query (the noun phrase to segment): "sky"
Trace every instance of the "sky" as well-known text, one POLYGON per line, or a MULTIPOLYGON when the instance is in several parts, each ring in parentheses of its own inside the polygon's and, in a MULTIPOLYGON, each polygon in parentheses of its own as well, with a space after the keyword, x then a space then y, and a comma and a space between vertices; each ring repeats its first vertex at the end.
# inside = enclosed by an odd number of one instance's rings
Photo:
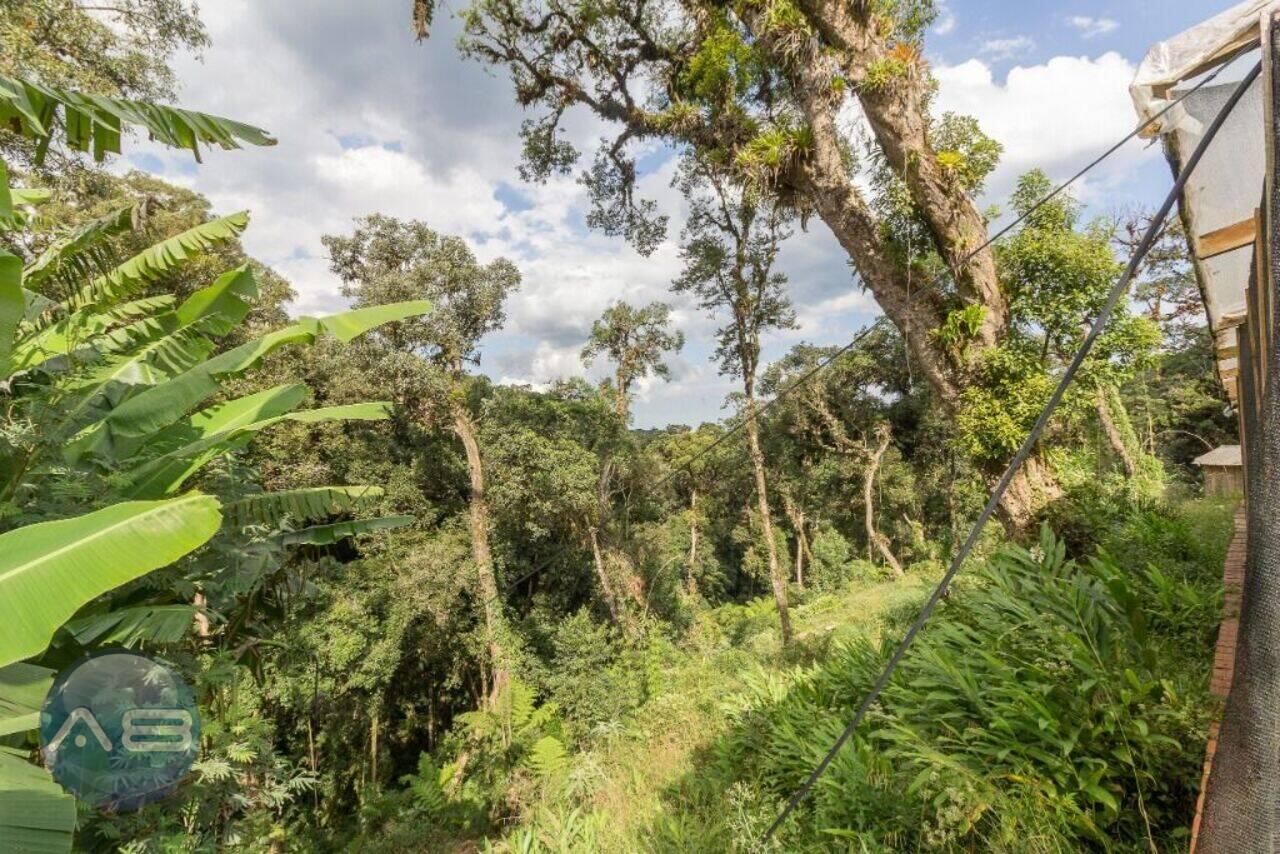
MULTIPOLYGON (((640 382, 633 407, 635 427, 720 419, 733 384, 710 359, 717 322, 667 288, 680 271, 677 238, 686 211, 671 183, 674 154, 659 147, 644 157, 641 191, 671 217, 668 241, 648 258, 639 256, 622 241, 585 229, 586 193, 572 175, 531 186, 518 177, 519 127, 526 114, 515 104, 506 75, 461 57, 456 48, 462 0, 441 5, 430 40, 417 44, 409 29, 409 0, 205 0, 200 9, 213 43, 201 57, 176 57, 181 105, 257 124, 280 139, 274 148, 208 153, 200 166, 187 155, 144 143, 128 153, 120 167, 141 169, 206 194, 219 214, 248 208, 253 222, 242 240, 248 252, 289 279, 297 293, 293 314, 329 313, 345 307, 320 236, 349 233, 356 217, 376 212, 425 222, 437 231, 465 236, 481 260, 508 257, 522 270, 521 290, 508 301, 506 326, 483 341, 480 370, 499 382, 537 386, 568 376, 602 377, 608 366, 583 367, 579 354, 594 319, 612 302, 666 300, 689 343, 671 362, 672 380, 640 382)), ((1229 2, 1124 0, 1064 2, 945 0, 926 40, 925 53, 939 82, 938 109, 968 113, 1005 148, 981 204, 1003 205, 1018 176, 1033 166, 1064 179, 1131 130, 1136 118, 1126 89, 1147 47, 1213 15, 1229 2)), ((873 300, 859 288, 844 254, 816 217, 784 245, 778 263, 789 279, 800 328, 772 333, 764 341, 764 360, 776 359, 797 343, 843 344, 879 313, 873 300)), ((1135 140, 1087 177, 1076 193, 1094 215, 1156 205, 1172 182, 1159 148, 1135 140)), ((571 114, 568 133, 585 150, 608 130, 589 115, 571 114)))

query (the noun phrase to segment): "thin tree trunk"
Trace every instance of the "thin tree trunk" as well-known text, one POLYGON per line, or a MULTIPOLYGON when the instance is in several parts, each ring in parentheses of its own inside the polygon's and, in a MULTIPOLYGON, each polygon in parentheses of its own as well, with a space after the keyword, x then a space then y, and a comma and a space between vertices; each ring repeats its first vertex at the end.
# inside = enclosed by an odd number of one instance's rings
POLYGON ((375 790, 379 789, 378 770, 378 749, 379 727, 379 718, 378 711, 375 709, 372 716, 370 732, 371 783, 375 790))
POLYGON ((1127 476, 1133 478, 1137 472, 1137 466, 1114 419, 1107 398, 1107 389, 1099 387, 1095 402, 1097 413, 1110 447, 1120 460, 1127 476))
POLYGON ((194 622, 197 636, 202 643, 206 642, 210 634, 210 622, 206 612, 207 598, 203 592, 198 592, 194 594, 192 604, 195 609, 194 622))
POLYGON ((688 563, 686 571, 686 591, 691 596, 696 596, 698 592, 695 574, 697 559, 699 529, 697 515, 697 502, 698 494, 696 488, 691 490, 689 515, 690 519, 690 547, 688 563))
POLYGON ((593 554, 593 560, 602 592, 603 597, 612 620, 617 625, 622 625, 619 605, 614 594, 606 568, 604 558, 599 539, 598 529, 593 526, 589 526, 589 536, 593 554))
POLYGON ((796 537, 795 578, 797 584, 802 586, 804 577, 804 566, 806 558, 812 566, 813 560, 806 532, 806 523, 805 514, 798 508, 788 492, 782 491, 782 498, 785 511, 795 533, 796 537))
POLYGON ((793 637, 789 614, 785 578, 780 568, 769 506, 763 454, 760 447, 756 417, 756 407, 752 384, 749 380, 746 387, 747 395, 747 412, 746 431, 750 456, 753 464, 760 519, 768 555, 769 574, 774 597, 778 609, 783 647, 789 646, 793 637))
POLYGON ((880 442, 875 451, 870 455, 864 481, 865 526, 869 541, 873 544, 898 578, 904 577, 904 572, 901 565, 891 551, 888 540, 876 529, 874 514, 874 489, 875 479, 880 468, 883 457, 889 446, 891 439, 891 432, 887 425, 882 425, 879 430, 880 442))
POLYGON ((469 508, 469 522, 473 561, 476 567, 480 595, 482 599, 485 622, 485 633, 493 679, 489 687, 489 702, 494 702, 510 679, 509 664, 501 639, 502 625, 498 590, 489 539, 490 526, 483 467, 474 424, 463 406, 455 402, 453 406, 454 430, 462 442, 466 453, 470 483, 469 508))

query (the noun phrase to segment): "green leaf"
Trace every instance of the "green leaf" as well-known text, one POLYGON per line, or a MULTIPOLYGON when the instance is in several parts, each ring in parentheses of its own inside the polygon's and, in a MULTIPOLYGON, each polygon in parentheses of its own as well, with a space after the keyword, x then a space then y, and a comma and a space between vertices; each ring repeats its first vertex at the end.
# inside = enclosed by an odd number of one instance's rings
POLYGON ((19 257, 0 249, 0 376, 8 376, 7 368, 12 352, 19 323, 23 320, 25 312, 25 303, 22 290, 22 263, 19 257))
POLYGON ((209 540, 222 524, 217 499, 196 492, 182 497, 165 501, 120 503, 79 517, 35 524, 0 534, 0 624, 6 628, 0 636, 0 667, 38 654, 46 648, 53 633, 83 605, 103 593, 180 558, 209 540))
POLYGON ((307 423, 341 420, 382 420, 389 417, 390 405, 385 403, 365 403, 321 408, 269 417, 245 423, 254 413, 240 405, 247 400, 258 406, 265 395, 291 390, 291 386, 283 386, 233 402, 230 413, 217 413, 208 434, 142 464, 130 475, 126 495, 135 498, 153 498, 176 492, 185 480, 217 456, 242 445, 264 428, 286 420, 307 423))
POLYGON ((414 523, 414 516, 399 515, 360 520, 349 521, 313 526, 276 536, 277 542, 283 546, 314 545, 331 545, 352 536, 406 526, 414 523))
POLYGON ((26 761, 20 752, 0 747, 0 851, 28 854, 63 854, 70 851, 76 819, 75 799, 63 791, 43 769, 26 761))
POLYGON ((308 521, 355 509, 381 498, 385 492, 378 486, 327 486, 266 493, 249 496, 224 506, 224 514, 227 524, 241 527, 252 524, 278 524, 287 518, 299 521, 308 521))
POLYGON ((175 643, 181 640, 194 623, 196 608, 191 605, 178 604, 129 607, 76 619, 66 624, 65 628, 81 646, 116 644, 129 647, 142 643, 175 643))
POLYGON ((83 287, 64 307, 69 311, 80 305, 96 303, 127 296, 162 275, 173 271, 203 252, 238 237, 248 225, 249 215, 247 211, 240 211, 196 226, 153 245, 83 287))
POLYGON ((0 75, 0 125, 33 140, 45 141, 52 137, 55 124, 61 123, 66 130, 67 144, 74 149, 87 152, 91 145, 95 159, 101 161, 107 153, 120 153, 121 130, 126 126, 133 126, 146 131, 151 138, 171 147, 190 149, 199 161, 200 145, 217 145, 225 149, 240 148, 242 143, 258 146, 273 146, 277 141, 264 130, 243 123, 205 113, 133 100, 81 93, 0 75))
POLYGON ((83 351, 87 359, 103 343, 94 339, 124 322, 151 317, 159 311, 167 310, 173 303, 173 297, 165 295, 142 299, 104 310, 87 307, 20 337, 10 360, 9 373, 27 370, 76 351, 83 351))
POLYGON ((140 205, 135 203, 120 207, 106 215, 79 226, 51 243, 36 260, 27 265, 25 272, 25 285, 31 289, 69 265, 75 273, 83 274, 92 268, 90 264, 81 262, 81 258, 108 238, 135 229, 140 205))
POLYGON ((259 287, 253 274, 247 265, 242 265, 219 277, 213 284, 192 294, 177 310, 178 317, 184 327, 203 321, 217 320, 215 324, 206 323, 202 328, 212 334, 225 335, 246 317, 251 307, 249 302, 259 294, 259 287))
POLYGON ((432 309, 432 302, 425 300, 417 300, 373 306, 354 310, 322 318, 315 319, 324 330, 344 343, 348 342, 374 328, 392 322, 429 313, 432 309))
POLYGON ((54 670, 27 663, 19 662, 0 668, 0 736, 32 730, 39 726, 39 711, 50 688, 55 675, 54 670))
POLYGON ((163 383, 148 389, 123 402, 98 422, 87 426, 63 452, 67 462, 74 462, 90 451, 110 456, 118 438, 133 439, 147 437, 175 422, 204 400, 221 391, 219 380, 248 370, 277 348, 294 343, 313 343, 322 332, 330 332, 345 342, 381 324, 422 314, 431 310, 428 301, 409 301, 347 312, 323 318, 302 317, 294 324, 220 354, 163 383))

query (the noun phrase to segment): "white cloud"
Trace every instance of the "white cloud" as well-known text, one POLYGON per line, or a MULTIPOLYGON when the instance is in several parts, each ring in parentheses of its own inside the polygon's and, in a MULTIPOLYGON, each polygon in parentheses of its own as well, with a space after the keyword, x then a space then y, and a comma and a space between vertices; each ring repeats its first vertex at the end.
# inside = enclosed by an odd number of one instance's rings
POLYGON ((1089 39, 1115 31, 1119 26, 1119 22, 1112 18, 1077 15, 1067 18, 1067 23, 1079 32, 1083 38, 1089 39))
POLYGON ((979 49, 980 54, 989 58, 994 61, 1004 60, 1028 53, 1035 45, 1034 40, 1024 34, 1013 37, 992 39, 984 42, 979 49))
POLYGON ((946 36, 953 32, 957 25, 956 15, 945 0, 938 0, 934 6, 936 13, 935 21, 932 27, 932 33, 939 36, 946 36))
MULTIPOLYGON (((1058 56, 1041 65, 1011 68, 1003 82, 996 79, 990 66, 977 59, 952 66, 940 66, 934 69, 940 85, 937 108, 976 116, 985 132, 1005 146, 1000 164, 988 184, 988 196, 1002 202, 1017 176, 1033 167, 1042 167, 1055 178, 1064 177, 1128 133, 1136 121, 1126 89, 1135 68, 1117 53, 1110 52, 1096 58, 1058 56)), ((1129 177, 1138 164, 1160 158, 1159 150, 1134 142, 1120 151, 1090 175, 1080 194, 1086 200, 1100 187, 1111 186, 1129 177)))

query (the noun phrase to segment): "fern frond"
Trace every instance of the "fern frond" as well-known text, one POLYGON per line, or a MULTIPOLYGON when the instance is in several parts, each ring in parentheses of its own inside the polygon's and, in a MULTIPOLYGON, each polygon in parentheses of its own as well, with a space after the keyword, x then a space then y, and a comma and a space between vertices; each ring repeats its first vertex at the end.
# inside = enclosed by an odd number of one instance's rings
POLYGON ((548 735, 536 741, 527 758, 528 765, 544 780, 552 780, 561 778, 568 770, 570 762, 569 754, 562 742, 554 736, 548 735))

